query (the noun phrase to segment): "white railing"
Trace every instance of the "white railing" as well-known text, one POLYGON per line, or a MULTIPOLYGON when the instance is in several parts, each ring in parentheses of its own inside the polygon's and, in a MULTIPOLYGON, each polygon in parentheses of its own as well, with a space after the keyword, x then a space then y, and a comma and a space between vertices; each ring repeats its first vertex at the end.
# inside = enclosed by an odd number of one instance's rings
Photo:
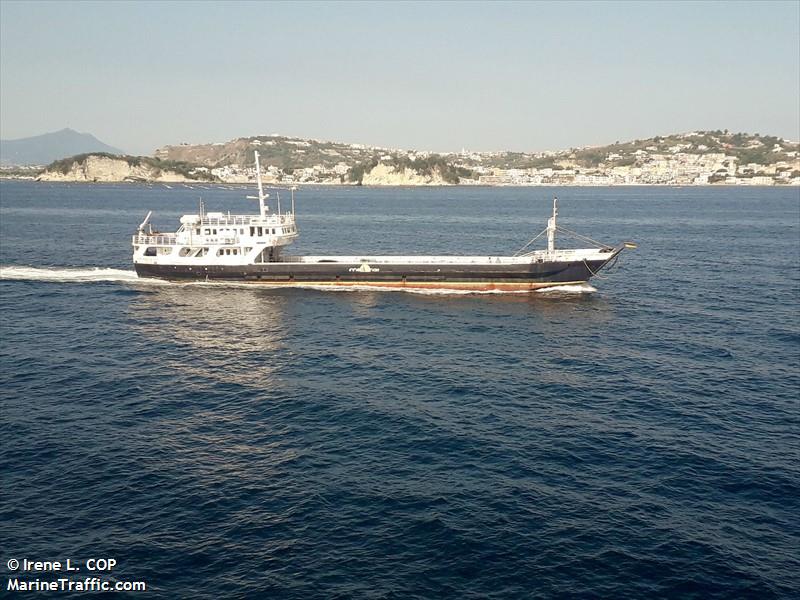
POLYGON ((201 219, 199 224, 189 224, 189 226, 212 226, 241 225, 270 226, 279 225, 294 224, 295 220, 292 214, 284 215, 270 215, 263 217, 256 215, 228 215, 221 217, 210 217, 206 216, 201 219))

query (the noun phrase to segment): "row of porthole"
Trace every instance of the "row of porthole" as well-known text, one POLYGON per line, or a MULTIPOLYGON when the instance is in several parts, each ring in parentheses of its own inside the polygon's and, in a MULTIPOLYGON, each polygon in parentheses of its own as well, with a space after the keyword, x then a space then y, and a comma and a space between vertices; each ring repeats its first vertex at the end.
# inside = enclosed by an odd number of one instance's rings
MULTIPOLYGON (((265 235, 276 235, 276 228, 270 228, 250 226, 250 237, 261 237, 265 235)), ((230 233, 244 235, 245 229, 243 228, 235 229, 219 229, 219 235, 230 234, 230 233)), ((203 235, 218 235, 218 229, 215 228, 211 229, 207 228, 203 230, 203 235)), ((288 234, 296 232, 295 227, 287 227, 283 233, 288 234)), ((195 231, 196 235, 201 235, 201 229, 196 227, 195 231)), ((281 234, 279 229, 277 234, 281 234)))
MULTIPOLYGON (((217 250, 217 256, 238 256, 240 253, 240 248, 221 248, 217 250)), ((179 252, 179 256, 184 257, 190 256, 196 249, 189 247, 183 247, 179 252)), ((207 256, 209 248, 204 247, 198 254, 193 256, 197 257, 207 256)), ((253 248, 245 248, 241 250, 242 256, 246 254, 253 248)), ((146 250, 145 255, 155 255, 153 254, 148 254, 146 250)))

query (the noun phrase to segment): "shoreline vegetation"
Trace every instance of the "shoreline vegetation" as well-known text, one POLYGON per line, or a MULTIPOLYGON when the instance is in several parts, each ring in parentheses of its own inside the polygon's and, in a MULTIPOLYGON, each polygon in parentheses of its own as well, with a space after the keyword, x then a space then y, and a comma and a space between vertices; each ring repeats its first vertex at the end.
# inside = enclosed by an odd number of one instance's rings
POLYGON ((261 155, 262 177, 266 184, 293 185, 433 186, 622 186, 645 185, 685 186, 726 185, 800 185, 800 144, 772 136, 715 131, 683 133, 597 147, 538 153, 504 152, 482 152, 438 153, 400 150, 272 135, 241 138, 225 143, 169 146, 158 149, 152 157, 109 154, 105 152, 87 153, 57 160, 44 167, 17 166, 0 168, 0 178, 60 182, 246 184, 255 182, 254 151, 261 155))

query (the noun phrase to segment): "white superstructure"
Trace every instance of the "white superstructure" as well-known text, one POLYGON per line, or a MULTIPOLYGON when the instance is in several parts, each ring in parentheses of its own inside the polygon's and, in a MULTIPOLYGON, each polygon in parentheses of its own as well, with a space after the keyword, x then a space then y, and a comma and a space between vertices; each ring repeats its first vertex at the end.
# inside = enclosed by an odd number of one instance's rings
POLYGON ((277 212, 271 214, 266 201, 270 196, 263 191, 257 151, 256 154, 258 197, 247 196, 259 202, 259 215, 239 215, 217 212, 205 212, 201 203, 199 213, 181 216, 180 227, 175 233, 161 233, 154 231, 149 222, 150 212, 133 236, 133 262, 141 264, 202 265, 245 265, 278 261, 281 248, 293 242, 298 234, 294 211, 294 187, 287 190, 291 192, 291 211, 282 213, 278 202, 277 212))

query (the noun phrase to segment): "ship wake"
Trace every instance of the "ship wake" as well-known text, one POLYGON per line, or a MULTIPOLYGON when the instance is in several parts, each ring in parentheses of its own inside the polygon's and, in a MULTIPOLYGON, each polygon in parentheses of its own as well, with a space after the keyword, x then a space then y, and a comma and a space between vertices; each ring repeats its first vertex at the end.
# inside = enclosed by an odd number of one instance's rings
MULTIPOLYGON (((134 270, 93 267, 54 267, 50 268, 23 266, 0 266, 0 280, 19 281, 35 281, 65 283, 80 283, 111 282, 135 284, 182 286, 215 287, 280 290, 288 287, 280 285, 270 285, 266 283, 253 283, 218 281, 207 282, 203 281, 174 282, 148 278, 139 278, 134 270)), ((290 289, 305 289, 330 292, 374 292, 378 291, 411 293, 421 295, 517 295, 531 293, 525 290, 463 290, 406 288, 357 285, 337 286, 306 284, 295 284, 290 289)), ((535 292, 542 294, 583 294, 598 291, 594 287, 588 284, 580 285, 563 285, 544 288, 535 292)))
POLYGON ((553 286, 536 290, 536 293, 545 294, 580 294, 593 293, 597 291, 597 289, 588 283, 582 284, 553 286))
POLYGON ((60 267, 45 268, 24 266, 1 266, 0 271, 0 280, 35 281, 84 283, 89 282, 136 282, 141 281, 133 270, 93 267, 82 267, 78 268, 60 267))

